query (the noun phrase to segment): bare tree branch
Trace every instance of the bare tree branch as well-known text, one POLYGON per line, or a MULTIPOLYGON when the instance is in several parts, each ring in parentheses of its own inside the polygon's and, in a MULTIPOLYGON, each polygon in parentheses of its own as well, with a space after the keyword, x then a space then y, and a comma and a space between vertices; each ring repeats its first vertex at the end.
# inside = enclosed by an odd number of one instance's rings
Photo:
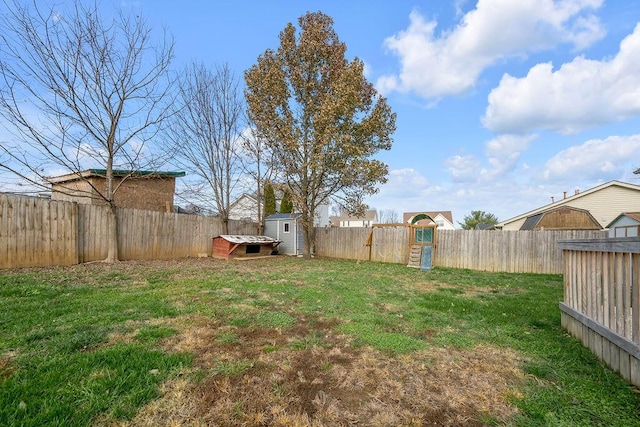
POLYGON ((204 193, 212 198, 213 205, 224 223, 224 232, 228 231, 229 206, 239 184, 242 168, 240 155, 241 145, 240 133, 243 123, 244 103, 238 88, 238 81, 227 65, 217 66, 213 72, 209 70, 203 65, 193 64, 185 72, 179 82, 179 109, 173 117, 167 133, 175 163, 188 170, 197 178, 190 186, 189 190, 194 194, 199 194, 202 200, 204 193))
POLYGON ((78 0, 69 8, 44 8, 36 0, 29 6, 13 1, 6 0, 4 5, 7 12, 0 21, 0 116, 11 137, 1 143, 0 168, 11 172, 36 185, 47 187, 48 174, 55 168, 74 173, 97 167, 105 169, 106 190, 92 186, 87 197, 97 197, 113 209, 108 261, 117 261, 117 237, 114 196, 122 182, 115 183, 113 169, 134 170, 156 166, 161 159, 153 154, 152 142, 172 106, 172 86, 169 68, 173 55, 173 41, 166 36, 156 45, 144 20, 138 16, 122 14, 110 21, 101 16, 96 5, 88 6, 78 0))

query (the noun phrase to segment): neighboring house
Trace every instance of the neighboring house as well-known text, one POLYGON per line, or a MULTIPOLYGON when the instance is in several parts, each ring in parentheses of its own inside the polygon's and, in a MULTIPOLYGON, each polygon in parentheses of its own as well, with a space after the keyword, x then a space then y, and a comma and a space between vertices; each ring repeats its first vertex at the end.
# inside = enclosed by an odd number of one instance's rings
MULTIPOLYGON (((114 175, 113 186, 117 189, 114 196, 114 202, 117 207, 168 212, 172 212, 176 178, 185 176, 185 172, 134 171, 126 170, 113 170, 114 175)), ((98 195, 106 193, 106 169, 89 169, 84 171, 50 178, 48 180, 52 187, 51 200, 69 201, 87 204, 104 205, 105 201, 98 195)))
POLYGON ((366 210, 363 216, 350 216, 346 215, 340 216, 334 216, 330 217, 330 222, 332 226, 337 227, 369 227, 377 222, 377 210, 366 210))
POLYGON ((529 217, 560 207, 572 207, 588 211, 597 222, 601 228, 606 228, 612 220, 616 218, 621 212, 632 212, 640 210, 640 186, 618 181, 611 181, 582 192, 577 191, 572 195, 538 208, 496 224, 496 229, 511 230, 520 230, 529 217))
POLYGON ((229 214, 228 216, 230 220, 250 220, 255 222, 259 222, 258 213, 258 205, 262 210, 263 203, 258 201, 256 197, 246 193, 244 193, 229 205, 229 214))
MULTIPOLYGON (((230 204, 229 211, 229 219, 236 220, 250 220, 255 222, 259 222, 258 215, 258 205, 263 213, 264 205, 262 200, 259 202, 254 194, 244 193, 236 199, 230 204)), ((329 204, 322 204, 317 207, 316 212, 316 218, 314 222, 316 227, 324 227, 329 225, 329 204)), ((280 205, 284 192, 281 190, 276 190, 276 209, 280 209, 280 205)))
POLYGON ((532 215, 527 218, 519 230, 601 230, 602 228, 588 210, 567 206, 562 206, 532 215))
POLYGON ((609 230, 609 237, 613 238, 616 237, 636 237, 640 236, 640 212, 625 212, 617 216, 607 227, 609 230))
MULTIPOLYGON (((419 212, 407 212, 403 213, 403 223, 408 224, 412 223, 413 219, 418 215, 425 214, 432 218, 440 230, 454 230, 455 228, 451 211, 423 211, 419 212)), ((417 222, 418 225, 427 225, 432 222, 427 219, 425 219, 417 222)))

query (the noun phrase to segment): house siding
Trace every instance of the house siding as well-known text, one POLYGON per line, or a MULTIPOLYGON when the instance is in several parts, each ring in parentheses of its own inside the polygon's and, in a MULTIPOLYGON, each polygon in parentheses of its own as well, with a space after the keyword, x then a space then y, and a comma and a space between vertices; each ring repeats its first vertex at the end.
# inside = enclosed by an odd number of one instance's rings
POLYGON ((609 238, 620 237, 638 237, 639 235, 640 222, 634 219, 627 216, 623 216, 609 226, 609 238))
MULTIPOLYGON (((589 194, 584 194, 579 197, 573 196, 569 198, 530 212, 527 216, 561 206, 568 206, 588 210, 603 229, 622 212, 635 211, 640 210, 640 192, 639 190, 617 185, 611 185, 589 194)), ((526 216, 509 222, 505 222, 503 226, 503 230, 519 230, 526 220, 526 216)))
POLYGON ((256 222, 258 221, 258 202, 254 199, 245 195, 236 200, 231 207, 229 214, 229 219, 238 220, 250 220, 256 222))

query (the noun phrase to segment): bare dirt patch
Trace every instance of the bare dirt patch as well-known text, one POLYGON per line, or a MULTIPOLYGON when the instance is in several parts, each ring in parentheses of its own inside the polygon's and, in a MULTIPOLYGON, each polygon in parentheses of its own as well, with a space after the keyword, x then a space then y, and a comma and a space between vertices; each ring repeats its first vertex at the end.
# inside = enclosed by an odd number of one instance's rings
POLYGON ((505 401, 522 377, 516 354, 510 350, 481 346, 466 350, 435 348, 400 356, 391 356, 367 347, 354 348, 349 338, 334 332, 335 324, 303 321, 285 330, 248 327, 228 327, 202 317, 190 319, 180 334, 164 341, 168 351, 189 351, 197 356, 194 371, 163 385, 161 398, 142 408, 131 422, 117 425, 317 426, 457 426, 480 426, 490 417, 507 421, 517 410, 505 401), (240 367, 241 372, 230 374, 220 369, 221 364, 240 367), (195 372, 205 377, 197 381, 187 381, 195 372), (317 343, 306 345, 310 337, 316 337, 317 343))

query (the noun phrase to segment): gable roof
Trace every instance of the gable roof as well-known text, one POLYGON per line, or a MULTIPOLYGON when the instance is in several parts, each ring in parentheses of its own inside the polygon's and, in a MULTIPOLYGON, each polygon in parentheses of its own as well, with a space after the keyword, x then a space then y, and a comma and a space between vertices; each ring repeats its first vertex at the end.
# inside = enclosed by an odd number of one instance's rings
POLYGON ((236 206, 241 200, 246 198, 253 202, 257 202, 257 201, 256 197, 252 195, 247 193, 244 193, 238 197, 230 203, 229 207, 230 209, 236 206))
POLYGON ((403 223, 408 223, 415 216, 419 214, 426 214, 435 220, 435 219, 439 214, 443 217, 453 225, 453 219, 451 211, 420 211, 416 212, 403 212, 403 223))
POLYGON ((348 216, 350 215, 334 216, 330 217, 332 222, 337 221, 358 221, 369 220, 371 221, 376 219, 377 215, 377 211, 374 209, 372 210, 366 210, 363 216, 348 216))
POLYGON ((607 229, 621 218, 625 216, 630 218, 636 221, 640 222, 640 212, 624 212, 619 215, 606 226, 607 229))
POLYGON ((587 190, 569 196, 560 200, 540 207, 500 222, 495 227, 500 228, 507 224, 527 218, 542 212, 574 202, 579 199, 609 187, 616 186, 637 191, 640 193, 640 186, 615 180, 613 180, 587 190))

